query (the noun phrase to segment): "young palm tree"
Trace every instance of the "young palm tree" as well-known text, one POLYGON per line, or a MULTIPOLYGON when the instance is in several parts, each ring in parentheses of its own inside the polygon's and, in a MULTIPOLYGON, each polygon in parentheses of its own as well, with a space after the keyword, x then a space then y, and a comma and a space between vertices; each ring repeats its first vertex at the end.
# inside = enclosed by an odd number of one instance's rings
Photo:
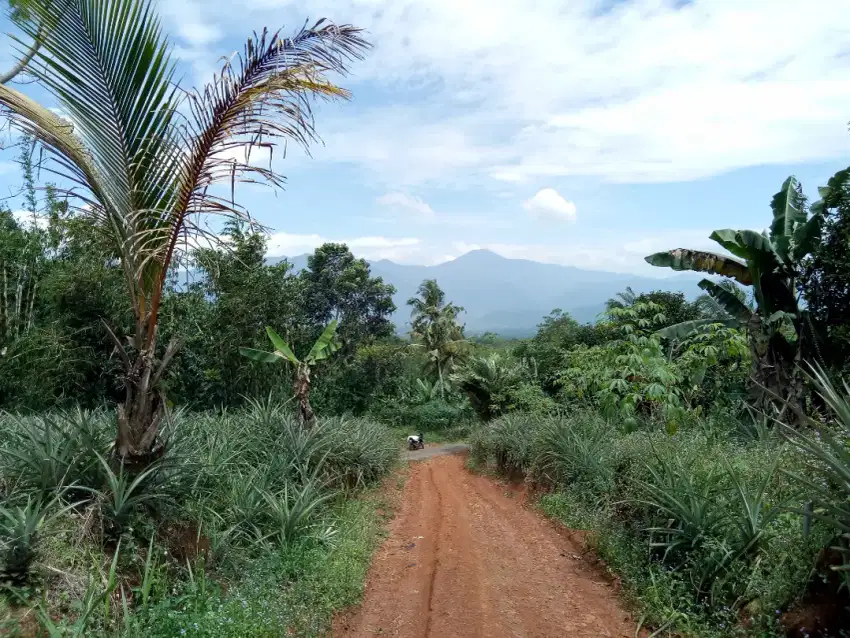
POLYGON ((606 310, 610 310, 619 308, 620 309, 632 306, 635 304, 638 295, 634 292, 631 286, 627 286, 625 291, 617 293, 615 297, 609 298, 606 302, 606 310))
POLYGON ((443 375, 448 372, 456 359, 462 357, 468 344, 463 333, 463 327, 457 323, 458 314, 465 309, 450 303, 445 303, 445 293, 439 287, 436 280, 424 280, 418 289, 417 296, 410 298, 406 303, 412 307, 411 316, 411 332, 413 337, 418 340, 417 346, 425 349, 428 359, 429 372, 435 373, 440 383, 441 393, 444 392, 443 375))
POLYGON ((264 31, 248 40, 241 55, 227 61, 212 82, 199 91, 183 91, 173 82, 175 69, 170 47, 149 0, 27 0, 27 19, 20 21, 25 35, 39 45, 26 69, 54 97, 70 122, 9 86, 0 86, 0 108, 19 129, 36 138, 54 159, 53 169, 71 183, 68 193, 78 202, 76 213, 87 218, 107 235, 122 267, 135 320, 135 333, 125 341, 107 330, 124 367, 125 401, 118 408, 116 451, 122 460, 142 465, 162 449, 157 437, 165 403, 158 383, 179 345, 172 341, 157 361, 156 341, 158 320, 166 274, 181 246, 195 245, 201 236, 217 239, 203 229, 210 214, 251 221, 249 214, 232 200, 235 181, 262 181, 276 187, 284 178, 268 168, 250 162, 249 150, 259 146, 270 153, 276 143, 291 139, 305 146, 316 139, 310 107, 312 98, 347 98, 349 93, 328 81, 327 73, 345 73, 349 62, 360 57, 368 45, 353 26, 335 26, 322 20, 287 39, 264 31), (222 193, 216 182, 230 182, 230 193, 222 193))

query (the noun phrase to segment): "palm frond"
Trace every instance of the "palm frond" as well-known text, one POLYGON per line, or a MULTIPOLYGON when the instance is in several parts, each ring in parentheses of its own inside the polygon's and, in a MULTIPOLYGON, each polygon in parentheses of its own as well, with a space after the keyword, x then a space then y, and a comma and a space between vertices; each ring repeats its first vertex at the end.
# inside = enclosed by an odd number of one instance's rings
MULTIPOLYGON (((182 128, 181 134, 186 150, 176 204, 157 225, 167 233, 160 245, 162 262, 169 263, 175 248, 182 238, 188 216, 213 214, 248 219, 247 211, 236 205, 233 196, 228 200, 211 192, 212 185, 230 179, 231 195, 236 182, 264 182, 274 186, 281 186, 284 179, 271 168, 273 149, 280 140, 294 140, 306 149, 317 137, 311 112, 311 100, 315 98, 349 98, 349 93, 326 80, 326 73, 346 74, 348 62, 360 58, 369 45, 360 36, 360 30, 349 25, 337 26, 320 19, 312 28, 303 27, 293 38, 281 38, 278 33, 271 35, 265 30, 247 41, 242 55, 237 57, 238 69, 232 61, 227 61, 219 74, 203 90, 188 93, 188 101, 191 116, 182 128), (250 154, 255 147, 269 150, 269 168, 250 163, 250 154), (244 148, 245 160, 229 152, 244 148)), ((161 285, 156 291, 154 309, 158 306, 161 285)))
POLYGON ((105 212, 118 216, 116 222, 133 227, 137 211, 167 207, 173 197, 174 164, 180 157, 172 124, 180 96, 173 83, 174 63, 170 60, 169 46, 148 0, 34 0, 29 4, 33 19, 23 23, 22 30, 31 38, 40 41, 41 46, 29 70, 58 100, 73 122, 103 177, 102 189, 109 189, 110 199, 105 212))
POLYGON ((82 208, 109 235, 125 269, 137 323, 137 340, 143 332, 148 346, 153 339, 155 325, 165 276, 178 244, 198 235, 204 215, 213 214, 249 220, 247 212, 229 200, 212 187, 223 180, 282 184, 283 180, 271 167, 271 152, 277 144, 291 140, 306 148, 317 139, 311 109, 313 98, 349 98, 349 93, 327 80, 328 73, 346 74, 348 62, 360 58, 368 45, 354 26, 336 26, 322 20, 286 39, 266 31, 249 38, 241 55, 227 61, 212 82, 200 91, 182 92, 173 82, 174 62, 150 0, 31 0, 21 27, 26 37, 40 45, 28 69, 57 100, 72 125, 7 86, 0 89, 0 104, 17 125, 40 141, 58 162, 57 171, 80 188, 72 192, 88 204, 82 208), (250 153, 255 147, 269 150, 269 167, 252 164, 250 153), (243 160, 236 151, 245 148, 243 160))

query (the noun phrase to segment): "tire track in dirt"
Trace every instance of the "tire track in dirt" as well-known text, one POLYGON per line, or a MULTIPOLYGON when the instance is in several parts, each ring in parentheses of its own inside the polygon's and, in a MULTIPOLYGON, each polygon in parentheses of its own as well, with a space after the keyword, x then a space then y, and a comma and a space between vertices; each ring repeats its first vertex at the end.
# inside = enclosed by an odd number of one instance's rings
MULTIPOLYGON (((433 557, 430 568, 430 575, 427 600, 428 613, 426 617, 425 632, 425 636, 430 635, 433 606, 433 598, 436 575, 439 564, 439 541, 442 528, 442 516, 443 510, 442 503, 442 499, 439 492, 436 492, 437 508, 439 515, 437 519, 437 532, 435 535, 435 543, 433 557)), ((429 481, 433 484, 433 468, 428 466, 429 481)))
POLYGON ((367 582, 362 606, 335 619, 334 636, 366 637, 380 635, 404 638, 613 637, 634 636, 635 624, 623 609, 612 586, 578 557, 573 544, 548 521, 505 494, 506 488, 484 477, 468 473, 460 456, 441 456, 413 465, 399 512, 391 524, 389 538, 377 552, 367 582))

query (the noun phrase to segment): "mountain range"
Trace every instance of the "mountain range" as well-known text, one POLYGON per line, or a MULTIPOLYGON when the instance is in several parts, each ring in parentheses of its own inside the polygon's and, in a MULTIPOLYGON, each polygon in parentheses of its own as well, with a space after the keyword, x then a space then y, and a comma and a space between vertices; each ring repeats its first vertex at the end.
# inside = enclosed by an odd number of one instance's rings
MULTIPOLYGON (((463 307, 466 312, 460 316, 469 335, 493 332, 508 337, 523 337, 532 335, 544 316, 557 307, 569 313, 580 323, 593 322, 604 309, 606 300, 629 287, 638 293, 660 290, 685 293, 688 298, 694 298, 700 291, 696 284, 702 277, 686 274, 663 278, 657 278, 590 270, 520 259, 509 259, 487 250, 474 250, 453 260, 433 266, 403 265, 387 260, 369 261, 373 276, 379 276, 397 289, 394 299, 397 309, 393 317, 400 333, 408 331, 409 309, 405 302, 415 294, 420 283, 426 279, 436 279, 449 301, 463 307)), ((307 254, 288 258, 297 272, 307 266, 307 254)))

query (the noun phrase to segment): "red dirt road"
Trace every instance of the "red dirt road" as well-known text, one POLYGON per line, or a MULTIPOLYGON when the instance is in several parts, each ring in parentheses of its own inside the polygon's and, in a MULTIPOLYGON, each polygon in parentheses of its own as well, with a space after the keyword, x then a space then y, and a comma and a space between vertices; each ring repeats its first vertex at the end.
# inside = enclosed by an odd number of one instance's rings
POLYGON ((391 525, 389 538, 376 554, 369 574, 362 606, 335 620, 334 637, 394 636, 403 638, 608 637, 635 636, 635 625, 619 602, 612 586, 575 554, 577 549, 548 522, 507 494, 508 488, 465 470, 462 456, 444 456, 413 464, 399 512, 391 525))

